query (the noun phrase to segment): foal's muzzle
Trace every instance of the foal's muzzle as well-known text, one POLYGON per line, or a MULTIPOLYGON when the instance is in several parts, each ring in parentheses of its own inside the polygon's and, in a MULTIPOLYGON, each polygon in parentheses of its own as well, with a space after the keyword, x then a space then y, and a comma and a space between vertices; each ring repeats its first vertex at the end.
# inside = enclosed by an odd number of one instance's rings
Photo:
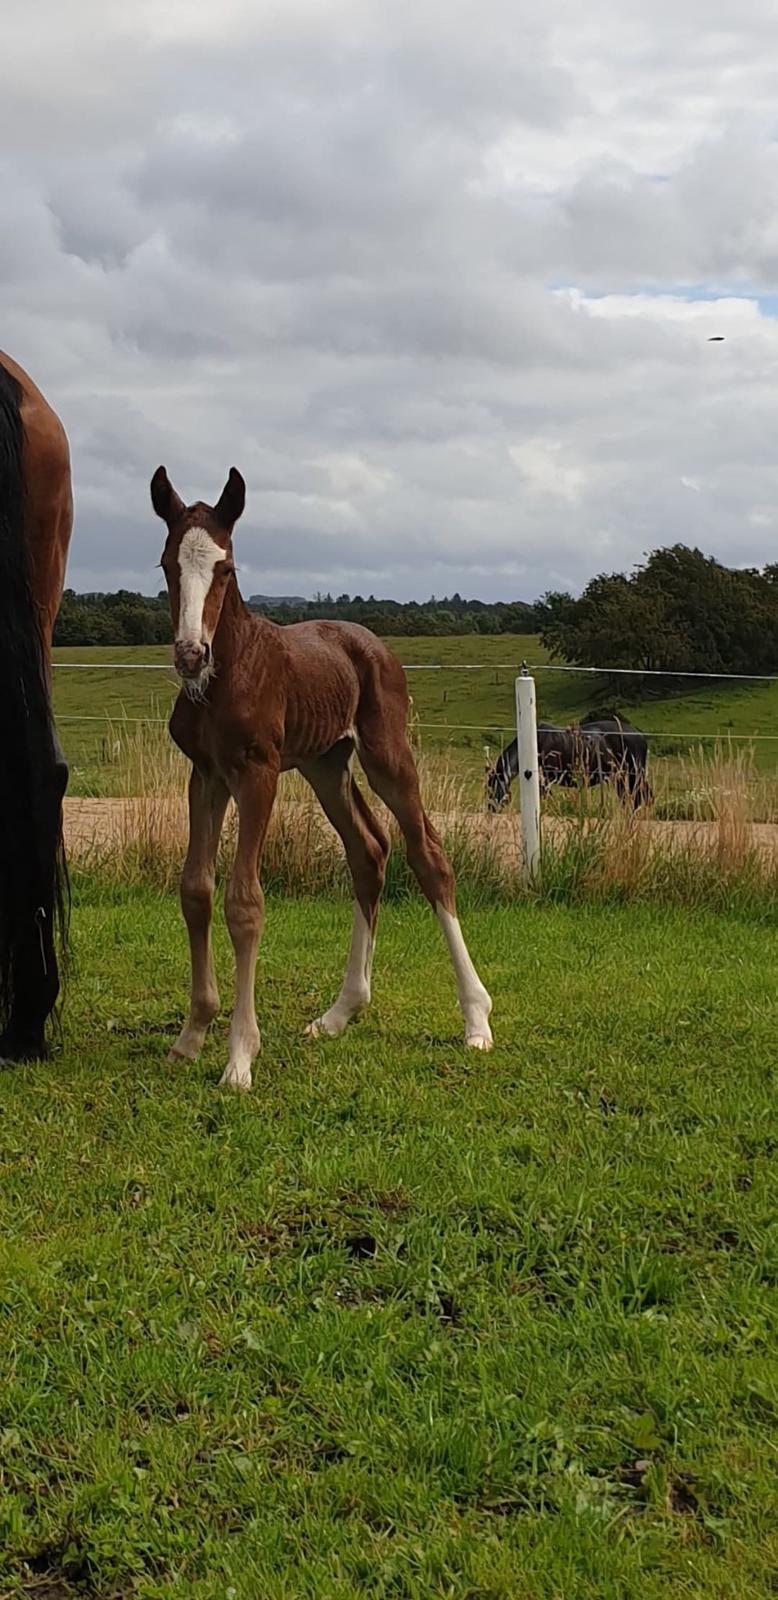
POLYGON ((182 678, 189 680, 198 678, 208 669, 211 659, 211 647, 206 641, 199 641, 176 640, 174 648, 174 662, 176 670, 182 678))

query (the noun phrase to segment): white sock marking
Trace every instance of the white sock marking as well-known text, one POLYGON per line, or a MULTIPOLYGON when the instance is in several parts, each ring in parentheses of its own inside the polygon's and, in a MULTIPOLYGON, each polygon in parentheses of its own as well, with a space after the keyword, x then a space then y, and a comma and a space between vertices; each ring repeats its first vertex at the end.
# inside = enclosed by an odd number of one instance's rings
POLYGON ((306 1031, 312 1037, 324 1035, 335 1037, 343 1032, 351 1019, 367 1007, 371 997, 371 976, 374 945, 374 936, 360 906, 355 903, 351 943, 347 967, 340 993, 331 1008, 321 1017, 309 1025, 306 1031))
POLYGON ((438 903, 436 911, 448 944, 456 979, 460 1006, 465 1020, 465 1043, 473 1048, 489 1051, 493 1042, 489 1020, 492 1004, 490 996, 479 978, 468 951, 458 919, 438 903))
POLYGON ((237 1003, 230 1032, 229 1051, 229 1060, 220 1080, 220 1086, 230 1087, 247 1091, 252 1087, 252 1065, 260 1046, 260 1036, 254 1013, 252 1000, 250 1011, 246 1016, 240 1014, 242 1009, 237 1003))

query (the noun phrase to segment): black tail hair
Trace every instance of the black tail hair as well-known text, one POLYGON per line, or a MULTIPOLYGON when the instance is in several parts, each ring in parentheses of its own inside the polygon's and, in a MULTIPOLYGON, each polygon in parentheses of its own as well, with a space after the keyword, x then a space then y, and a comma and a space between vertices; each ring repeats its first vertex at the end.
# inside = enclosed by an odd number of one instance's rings
POLYGON ((55 734, 39 614, 32 593, 25 529, 24 429, 21 412, 21 387, 0 364, 0 1058, 24 1059, 45 1054, 47 1023, 55 1012, 60 985, 59 964, 66 956, 70 898, 62 831, 62 796, 67 778, 55 734))

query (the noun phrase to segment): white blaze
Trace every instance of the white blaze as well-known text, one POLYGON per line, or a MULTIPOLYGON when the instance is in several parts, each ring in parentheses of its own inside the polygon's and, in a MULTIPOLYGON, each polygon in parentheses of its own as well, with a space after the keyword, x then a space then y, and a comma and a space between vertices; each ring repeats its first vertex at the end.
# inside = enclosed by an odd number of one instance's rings
POLYGON ((200 643, 203 639, 203 616, 205 604, 212 582, 216 564, 225 558, 225 551, 204 528, 193 527, 186 532, 179 547, 180 599, 177 641, 182 642, 200 643))

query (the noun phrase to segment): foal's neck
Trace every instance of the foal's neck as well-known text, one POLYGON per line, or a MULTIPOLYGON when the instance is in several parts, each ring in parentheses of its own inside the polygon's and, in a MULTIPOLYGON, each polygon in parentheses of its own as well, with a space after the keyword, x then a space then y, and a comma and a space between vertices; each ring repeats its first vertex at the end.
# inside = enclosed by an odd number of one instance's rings
POLYGON ((241 596, 236 576, 232 575, 229 579, 219 620, 213 639, 214 664, 218 674, 223 674, 243 658, 248 641, 262 623, 262 619, 252 613, 241 596))

